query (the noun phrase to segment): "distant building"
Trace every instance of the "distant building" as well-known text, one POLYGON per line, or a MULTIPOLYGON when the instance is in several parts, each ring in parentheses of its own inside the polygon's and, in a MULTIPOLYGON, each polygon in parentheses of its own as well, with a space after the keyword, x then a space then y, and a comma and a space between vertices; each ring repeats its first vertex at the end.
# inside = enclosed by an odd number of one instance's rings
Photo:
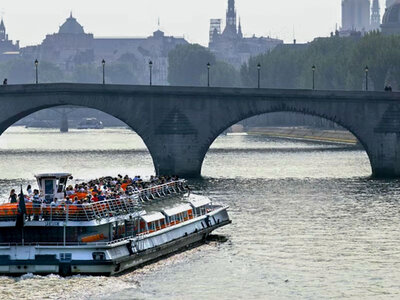
POLYGON ((66 21, 59 29, 58 33, 47 35, 43 42, 39 47, 39 52, 38 59, 56 63, 62 70, 72 70, 77 64, 88 63, 92 63, 94 60, 94 39, 93 34, 87 34, 82 27, 72 15, 72 12, 70 16, 66 21))
POLYGON ((258 37, 254 36, 246 39, 243 35, 240 19, 237 25, 237 14, 235 8, 235 0, 228 0, 228 8, 226 16, 226 23, 224 31, 221 34, 221 21, 218 19, 212 19, 210 23, 210 34, 209 49, 216 55, 217 59, 224 61, 231 64, 237 68, 248 61, 251 56, 255 56, 270 51, 278 45, 283 44, 282 40, 270 38, 271 37, 258 37))
POLYGON ((391 6, 386 9, 383 19, 381 27, 382 33, 386 35, 400 35, 400 1, 396 0, 391 6))
POLYGON ((386 8, 388 8, 394 4, 397 0, 386 0, 386 8))
POLYGON ((107 61, 113 62, 119 59, 123 55, 128 53, 133 54, 141 63, 146 81, 148 80, 147 71, 148 71, 147 66, 150 60, 153 62, 153 84, 166 85, 168 84, 168 53, 178 45, 188 43, 185 39, 181 37, 165 36, 164 31, 158 30, 153 33, 153 35, 145 38, 119 38, 115 37, 103 38, 94 38, 94 52, 95 60, 99 61, 104 58, 107 61))
POLYGON ((342 0, 342 23, 341 34, 342 36, 351 35, 352 32, 367 32, 370 30, 371 14, 371 4, 370 0, 342 0))
POLYGON ((0 24, 0 60, 3 61, 8 60, 15 57, 19 55, 19 41, 18 41, 14 44, 12 40, 9 40, 9 39, 4 22, 3 18, 2 17, 0 24))
POLYGON ((78 65, 87 64, 100 63, 103 59, 109 64, 115 62, 124 55, 129 54, 133 54, 140 63, 140 67, 143 71, 143 76, 142 80, 149 80, 145 71, 149 61, 153 60, 153 80, 154 84, 166 85, 168 74, 168 53, 178 45, 187 43, 186 39, 167 36, 160 30, 155 31, 152 36, 145 38, 133 38, 129 37, 119 38, 115 37, 99 38, 89 33, 85 33, 84 29, 72 15, 72 13, 62 26, 60 26, 58 33, 51 34, 47 35, 41 45, 27 47, 23 49, 23 55, 33 58, 54 63, 60 67, 63 71, 73 71, 78 65))

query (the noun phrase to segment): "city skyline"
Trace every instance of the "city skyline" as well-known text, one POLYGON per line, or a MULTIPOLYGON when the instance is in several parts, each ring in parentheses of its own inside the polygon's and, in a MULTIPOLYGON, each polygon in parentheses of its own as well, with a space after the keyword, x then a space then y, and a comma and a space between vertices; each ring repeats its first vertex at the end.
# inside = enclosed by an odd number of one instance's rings
MULTIPOLYGON (((113 2, 97 1, 95 10, 92 5, 73 0, 63 3, 46 0, 39 0, 35 4, 25 3, 21 0, 3 3, 0 8, 3 13, 10 39, 20 40, 22 46, 40 44, 47 34, 57 32, 59 27, 69 15, 70 10, 87 31, 97 36, 147 36, 158 29, 158 18, 161 23, 160 29, 165 31, 168 35, 183 36, 191 42, 207 46, 208 40, 209 18, 224 18, 228 0, 204 0, 200 2, 191 0, 187 1, 175 0, 164 1, 160 0, 149 0, 144 3, 135 0, 129 1, 117 0, 113 2)), ((284 3, 273 0, 236 0, 238 16, 241 20, 245 36, 268 36, 281 38, 287 43, 293 42, 293 36, 300 42, 307 42, 318 36, 328 36, 330 32, 334 31, 336 24, 340 27, 341 11, 341 0, 314 0, 292 1, 284 3)), ((384 12, 385 1, 381 0, 381 16, 384 12)))

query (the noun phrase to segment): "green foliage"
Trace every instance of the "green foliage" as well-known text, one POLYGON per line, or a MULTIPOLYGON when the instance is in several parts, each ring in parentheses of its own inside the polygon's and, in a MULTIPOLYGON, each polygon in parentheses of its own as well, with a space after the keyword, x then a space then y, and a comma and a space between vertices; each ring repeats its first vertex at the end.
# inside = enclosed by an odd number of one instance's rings
POLYGON ((102 66, 97 67, 93 65, 89 64, 84 64, 76 67, 72 73, 72 79, 71 77, 72 82, 79 83, 101 83, 102 81, 102 66))
MULTIPOLYGON (((215 66, 211 66, 210 73, 210 82, 211 86, 224 87, 241 87, 241 82, 240 73, 231 65, 225 62, 217 61, 215 66)), ((204 78, 203 81, 205 83, 206 78, 204 78)))
POLYGON ((35 67, 34 62, 21 59, 17 59, 6 62, 3 66, 2 71, 3 77, 8 79, 8 84, 35 83, 35 67))
POLYGON ((41 83, 45 83, 62 82, 64 79, 64 75, 60 68, 55 65, 55 64, 47 62, 41 62, 39 66, 39 80, 41 83))
POLYGON ((215 56, 207 49, 197 44, 192 45, 178 45, 174 50, 170 51, 168 58, 169 62, 168 76, 168 80, 171 85, 192 86, 196 86, 205 85, 207 81, 207 63, 210 63, 212 67, 216 61, 215 56))
POLYGON ((134 54, 130 53, 126 53, 121 56, 118 60, 107 69, 107 77, 112 83, 119 84, 139 84, 140 82, 139 78, 141 77, 140 74, 143 70, 143 64, 138 60, 134 54))
MULTIPOLYGON (((36 78, 34 61, 20 58, 19 59, 11 60, 0 65, 0 78, 7 78, 9 84, 24 84, 35 83, 36 78)), ((64 79, 62 71, 55 65, 51 63, 42 61, 44 62, 39 62, 38 69, 39 82, 44 83, 55 82, 59 82, 64 79)))
POLYGON ((261 74, 261 87, 278 88, 287 88, 310 89, 312 85, 312 66, 316 65, 315 80, 316 88, 330 90, 362 90, 365 86, 365 66, 369 66, 369 81, 371 89, 382 90, 386 83, 398 88, 400 83, 400 36, 385 36, 377 32, 373 32, 361 38, 350 37, 346 38, 333 37, 329 38, 319 38, 306 45, 285 45, 279 46, 270 52, 250 59, 241 69, 241 78, 244 86, 253 87, 257 85, 257 64, 261 63, 262 67, 261 74))
POLYGON ((240 73, 232 66, 224 62, 217 61, 214 55, 206 48, 196 44, 194 45, 179 45, 169 53, 169 61, 168 80, 171 85, 192 86, 206 86, 208 74, 207 68, 207 64, 210 63, 210 82, 211 86, 228 87, 237 87, 241 85, 240 73))

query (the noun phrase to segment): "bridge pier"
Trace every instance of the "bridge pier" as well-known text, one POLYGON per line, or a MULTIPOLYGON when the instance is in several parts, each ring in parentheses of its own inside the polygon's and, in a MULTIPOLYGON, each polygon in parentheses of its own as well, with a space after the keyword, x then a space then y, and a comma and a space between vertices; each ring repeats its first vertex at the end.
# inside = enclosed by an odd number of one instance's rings
POLYGON ((374 134, 372 141, 367 141, 367 145, 368 149, 366 149, 369 155, 372 170, 372 174, 374 178, 400 178, 400 137, 399 133, 393 133, 385 132, 387 133, 374 134))
POLYGON ((153 159, 155 170, 157 175, 176 175, 187 178, 195 178, 201 176, 201 169, 203 161, 203 157, 201 157, 196 137, 189 135, 190 136, 182 135, 159 135, 149 143, 146 143, 153 159))

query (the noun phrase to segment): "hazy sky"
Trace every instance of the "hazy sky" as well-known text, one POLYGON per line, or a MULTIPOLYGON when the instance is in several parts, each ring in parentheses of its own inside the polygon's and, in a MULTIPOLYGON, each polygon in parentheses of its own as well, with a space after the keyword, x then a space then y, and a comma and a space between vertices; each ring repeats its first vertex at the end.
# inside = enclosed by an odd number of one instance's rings
MULTIPOLYGON (((207 45, 208 41, 209 18, 224 18, 228 0, 89 0, 4 0, 0 5, 10 38, 14 40, 20 40, 22 45, 38 44, 44 39, 46 34, 56 32, 72 10, 73 14, 84 27, 86 32, 92 33, 96 36, 147 36, 157 29, 157 19, 161 19, 161 29, 169 35, 184 36, 191 42, 207 45)), ((340 25, 341 13, 341 0, 236 0, 237 12, 241 18, 244 34, 248 36, 253 34, 267 36, 278 37, 292 43, 294 29, 296 38, 300 42, 310 41, 317 36, 328 36, 335 28, 335 23, 340 25)), ((381 0, 381 14, 383 14, 385 0, 381 0)))

